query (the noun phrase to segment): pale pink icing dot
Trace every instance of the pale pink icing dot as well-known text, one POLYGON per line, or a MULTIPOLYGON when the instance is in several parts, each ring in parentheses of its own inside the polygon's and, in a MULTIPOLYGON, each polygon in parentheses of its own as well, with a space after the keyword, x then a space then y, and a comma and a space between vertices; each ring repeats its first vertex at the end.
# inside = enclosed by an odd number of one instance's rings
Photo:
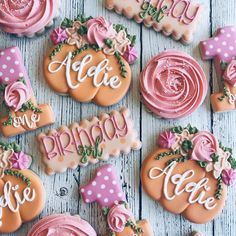
POLYGON ((108 207, 112 207, 116 202, 122 201, 126 201, 124 194, 122 190, 122 187, 116 173, 115 167, 111 165, 105 165, 97 169, 94 178, 86 185, 81 187, 80 190, 83 200, 87 203, 97 202, 99 204, 100 208, 108 207))
POLYGON ((196 60, 187 54, 179 51, 172 50, 168 50, 156 56, 150 61, 142 72, 140 78, 140 88, 142 97, 142 101, 150 111, 160 117, 169 119, 180 118, 187 116, 194 112, 202 103, 207 93, 208 83, 205 75, 201 67, 196 60))
POLYGON ((228 26, 223 28, 219 28, 216 32, 214 37, 204 41, 200 42, 199 46, 202 58, 204 60, 214 59, 216 70, 218 75, 221 76, 223 72, 222 68, 221 67, 221 62, 225 62, 230 63, 232 59, 236 56, 236 28, 232 26, 228 26))

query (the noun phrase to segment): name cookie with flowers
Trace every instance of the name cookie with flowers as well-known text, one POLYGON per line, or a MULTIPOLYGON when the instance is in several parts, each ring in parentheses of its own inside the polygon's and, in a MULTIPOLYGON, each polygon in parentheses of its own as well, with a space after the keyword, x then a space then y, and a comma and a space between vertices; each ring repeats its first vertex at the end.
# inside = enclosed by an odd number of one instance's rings
POLYGON ((159 147, 146 158, 142 167, 141 176, 144 189, 151 198, 160 202, 165 209, 175 214, 181 214, 187 219, 192 222, 202 224, 210 221, 220 214, 224 206, 227 195, 227 187, 233 184, 236 179, 236 162, 232 155, 232 150, 223 146, 214 135, 207 131, 200 131, 196 128, 189 125, 186 127, 175 127, 160 134, 158 141, 159 147))
POLYGON ((40 214, 43 209, 45 202, 45 191, 42 183, 39 177, 35 173, 28 169, 32 162, 32 158, 21 150, 21 149, 16 143, 6 144, 0 142, 0 233, 8 233, 15 232, 21 225, 21 224, 32 220, 40 214))
POLYGON ((0 119, 0 131, 4 137, 8 137, 13 136, 45 126, 54 123, 54 116, 52 110, 50 106, 46 104, 38 105, 34 96, 28 74, 24 65, 20 50, 18 47, 11 47, 0 51, 0 93, 3 98, 3 104, 6 109, 6 115, 1 112, 3 116, 0 119))
POLYGON ((127 29, 123 25, 117 24, 112 24, 102 17, 93 18, 89 17, 79 16, 73 20, 66 18, 59 28, 54 29, 51 35, 51 40, 55 45, 47 54, 44 61, 44 73, 46 81, 53 90, 60 94, 66 95, 68 94, 74 99, 80 102, 93 102, 102 106, 109 106, 118 102, 124 97, 128 90, 131 82, 131 70, 129 64, 133 64, 137 58, 137 52, 134 46, 136 37, 129 34, 127 29))

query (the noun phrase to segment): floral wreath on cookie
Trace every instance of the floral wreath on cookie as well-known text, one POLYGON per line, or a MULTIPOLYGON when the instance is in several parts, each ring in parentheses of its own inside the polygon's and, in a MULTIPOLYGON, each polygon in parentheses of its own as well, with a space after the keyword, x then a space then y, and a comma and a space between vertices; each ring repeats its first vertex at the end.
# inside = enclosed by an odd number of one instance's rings
POLYGON ((182 156, 171 160, 167 162, 167 165, 174 161, 179 162, 184 162, 188 160, 193 160, 198 162, 200 166, 208 172, 212 172, 215 179, 217 179, 217 187, 215 195, 216 199, 220 199, 222 194, 223 187, 222 186, 222 182, 228 186, 232 185, 236 179, 236 161, 232 155, 232 149, 225 147, 218 141, 214 135, 207 131, 198 131, 198 129, 189 125, 184 128, 180 126, 171 129, 160 134, 158 141, 159 148, 164 148, 172 150, 169 152, 164 152, 158 155, 155 159, 159 160, 167 156, 174 155, 178 155, 182 156))
POLYGON ((26 177, 21 173, 18 171, 22 170, 25 170, 29 168, 32 162, 32 157, 26 154, 21 150, 20 146, 15 143, 7 144, 7 145, 1 142, 0 143, 0 178, 2 178, 7 175, 14 176, 21 179, 24 182, 30 187, 31 183, 30 179, 26 177))
POLYGON ((11 125, 15 122, 18 123, 17 118, 14 118, 11 112, 12 109, 15 112, 25 112, 29 110, 33 111, 35 114, 34 118, 36 123, 38 118, 37 113, 42 113, 41 109, 35 106, 31 100, 31 94, 29 89, 27 86, 25 81, 23 77, 21 77, 20 79, 9 84, 1 84, 0 86, 0 90, 4 95, 3 105, 6 107, 7 113, 8 118, 7 121, 3 122, 3 126, 7 126, 11 125))
POLYGON ((65 18, 60 27, 56 28, 52 33, 50 37, 53 43, 58 46, 50 53, 50 60, 60 51, 64 44, 75 45, 78 49, 72 53, 72 59, 79 54, 84 51, 90 48, 94 49, 96 51, 103 51, 107 55, 114 55, 118 61, 120 66, 121 76, 125 77, 127 72, 125 68, 125 65, 122 60, 122 56, 129 64, 133 64, 137 58, 137 52, 134 46, 136 39, 136 35, 129 35, 127 28, 120 24, 113 24, 109 22, 102 17, 84 17, 83 15, 79 15, 73 20, 65 18))
POLYGON ((133 219, 134 217, 131 211, 128 207, 128 204, 125 202, 121 201, 119 202, 114 204, 111 208, 107 207, 104 207, 102 210, 103 214, 106 218, 108 229, 109 235, 111 236, 115 236, 115 233, 123 232, 126 226, 127 227, 131 227, 132 230, 138 234, 139 234, 143 233, 143 229, 139 227, 134 223, 133 219))

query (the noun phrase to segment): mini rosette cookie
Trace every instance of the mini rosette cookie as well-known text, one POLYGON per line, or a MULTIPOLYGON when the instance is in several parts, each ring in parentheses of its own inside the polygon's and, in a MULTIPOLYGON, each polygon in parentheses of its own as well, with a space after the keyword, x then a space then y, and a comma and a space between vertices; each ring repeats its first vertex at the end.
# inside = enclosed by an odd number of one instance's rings
POLYGON ((14 34, 20 37, 24 36, 31 37, 35 36, 36 33, 42 33, 45 29, 45 27, 50 27, 53 23, 53 21, 56 16, 58 12, 58 0, 22 0, 18 1, 2 0, 0 7, 0 29, 8 33, 14 34))
POLYGON ((187 54, 176 50, 170 50, 163 52, 152 59, 141 73, 140 82, 140 89, 144 105, 152 112, 161 118, 172 119, 186 117, 195 111, 202 103, 207 93, 208 83, 205 75, 201 67, 196 60, 187 54))
POLYGON ((47 216, 41 220, 35 225, 32 228, 28 233, 27 236, 51 236, 61 235, 80 236, 95 236, 97 235, 95 231, 91 225, 86 221, 80 218, 80 216, 72 216, 68 214, 57 214, 55 215, 47 216))

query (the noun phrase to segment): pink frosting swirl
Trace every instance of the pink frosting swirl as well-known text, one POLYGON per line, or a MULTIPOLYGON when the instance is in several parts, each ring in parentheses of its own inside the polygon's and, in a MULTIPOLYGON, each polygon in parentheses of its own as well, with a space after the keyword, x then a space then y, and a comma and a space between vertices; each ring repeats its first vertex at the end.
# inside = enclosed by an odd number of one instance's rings
POLYGON ((30 91, 27 87, 23 82, 18 81, 10 84, 5 88, 4 98, 6 105, 14 111, 16 112, 20 110, 23 104, 27 102, 30 98, 31 96, 30 91))
POLYGON ((140 86, 143 102, 149 110, 157 115, 157 116, 168 119, 185 117, 189 115, 197 109, 202 103, 207 93, 208 83, 204 73, 197 61, 187 54, 174 50, 170 50, 160 54, 152 59, 141 73, 140 86))
POLYGON ((124 230, 125 226, 128 221, 129 220, 133 218, 132 212, 123 205, 125 204, 120 204, 118 205, 114 205, 110 210, 108 214, 107 220, 109 228, 113 231, 116 232, 121 232, 124 230))
POLYGON ((4 31, 10 33, 16 34, 19 36, 31 36, 40 31, 52 21, 56 13, 58 6, 58 0, 21 0, 17 1, 7 0, 2 0, 0 8, 0 28, 4 31))
POLYGON ((100 47, 103 47, 105 43, 104 42, 105 39, 107 39, 115 37, 116 33, 117 32, 113 29, 113 25, 102 17, 99 17, 91 19, 87 22, 88 33, 87 31, 87 38, 90 44, 96 44, 100 47))
POLYGON ((95 231, 89 223, 82 219, 78 216, 71 216, 68 214, 56 214, 58 215, 53 215, 46 217, 41 220, 35 225, 33 227, 28 233, 27 236, 79 236, 95 236, 97 235, 95 231))
POLYGON ((164 132, 160 134, 158 140, 158 144, 160 148, 167 148, 167 149, 171 148, 174 143, 176 142, 176 138, 175 134, 170 131, 164 131, 164 132))
POLYGON ((226 169, 222 171, 222 178, 224 183, 228 186, 233 185, 236 180, 236 171, 232 169, 226 169))
POLYGON ((223 76, 224 80, 230 84, 230 85, 235 86, 236 86, 236 60, 232 60, 230 64, 227 67, 223 76))
POLYGON ((209 132, 205 131, 201 131, 203 132, 199 132, 192 140, 193 146, 193 148, 191 156, 191 160, 199 161, 210 162, 212 161, 212 154, 217 153, 218 148, 219 150, 219 145, 218 141, 215 137, 214 135, 209 132))

